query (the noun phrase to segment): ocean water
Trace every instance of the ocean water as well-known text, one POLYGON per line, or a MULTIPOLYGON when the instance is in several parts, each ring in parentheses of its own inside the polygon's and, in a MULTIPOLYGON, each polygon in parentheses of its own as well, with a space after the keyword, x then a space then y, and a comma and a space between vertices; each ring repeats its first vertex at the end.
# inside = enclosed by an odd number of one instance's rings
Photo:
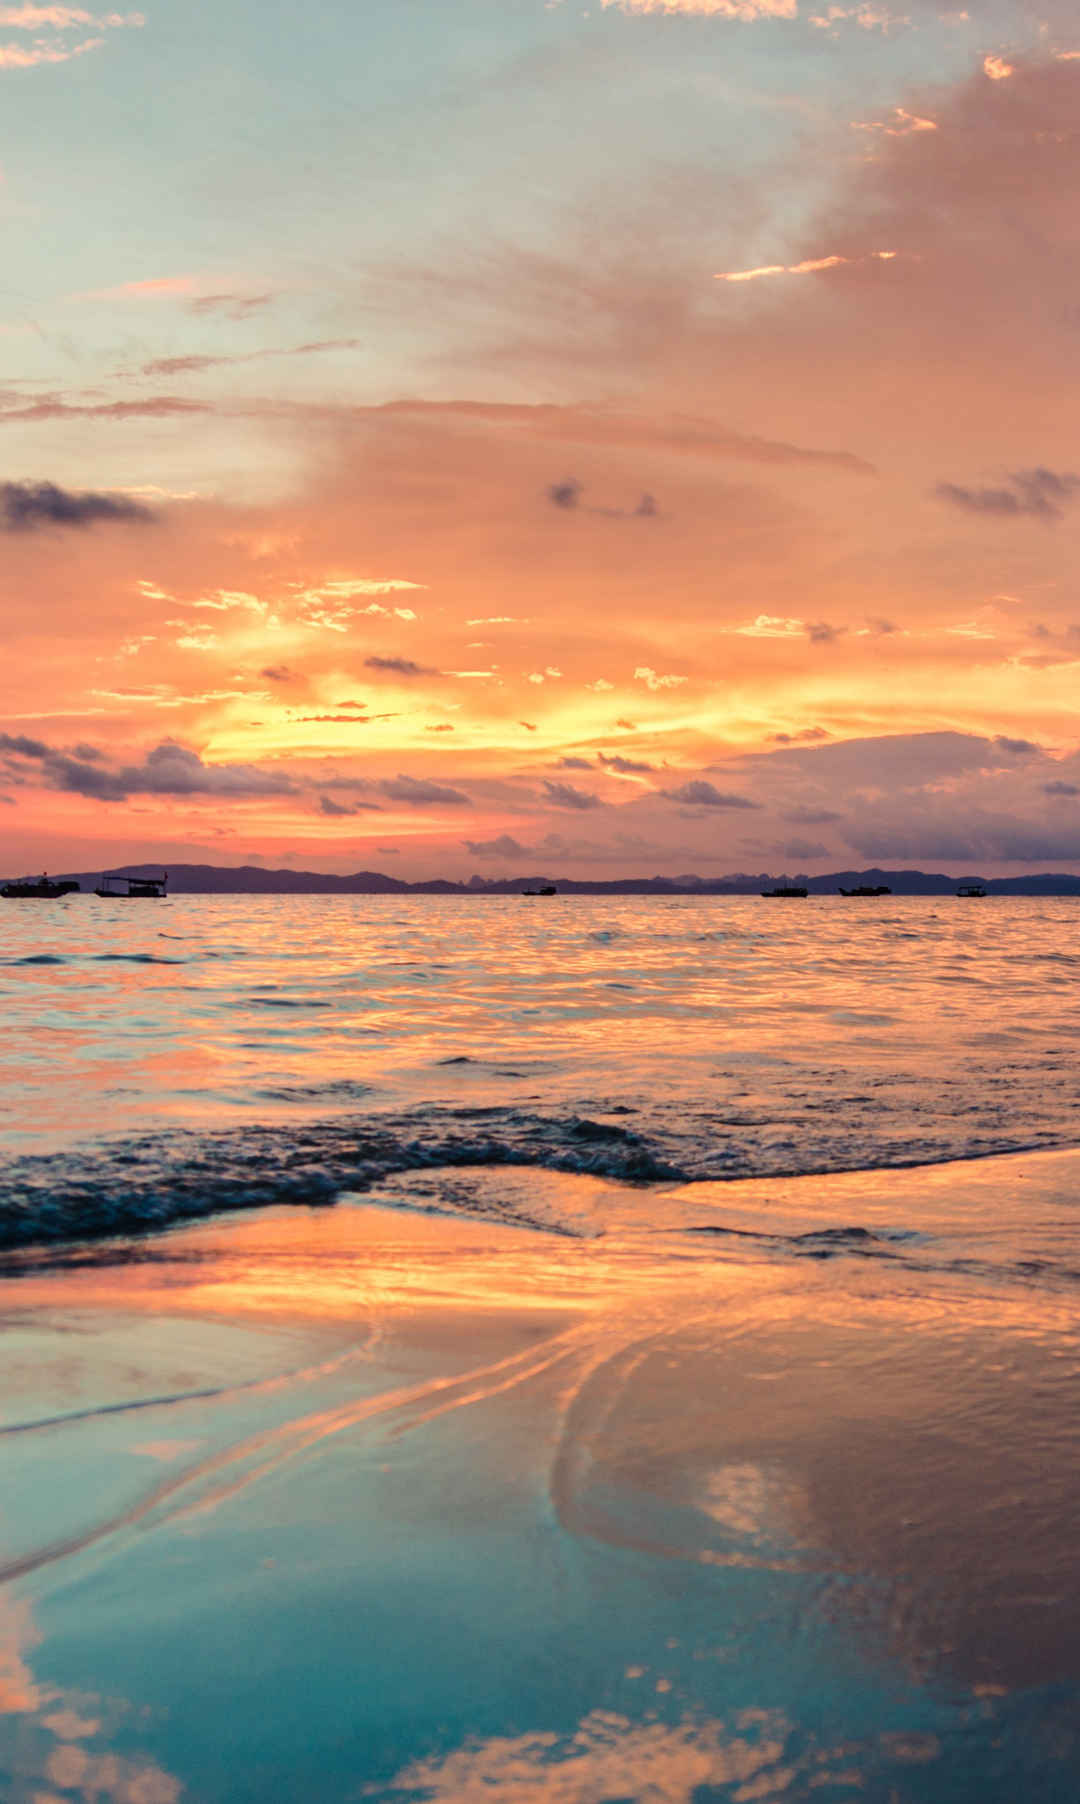
POLYGON ((673 1804, 1074 1804, 1080 1797, 1080 1105, 1077 902, 1027 899, 188 898, 129 903, 0 903, 0 1797, 2 1804, 673 1804))
POLYGON ((182 898, 132 904, 77 897, 57 903, 8 902, 0 912, 0 1246, 114 1231, 269 1201, 322 1202, 412 1167, 515 1164, 660 1182, 873 1169, 1075 1144, 1080 1138, 1080 905, 1071 900, 652 898, 182 898))

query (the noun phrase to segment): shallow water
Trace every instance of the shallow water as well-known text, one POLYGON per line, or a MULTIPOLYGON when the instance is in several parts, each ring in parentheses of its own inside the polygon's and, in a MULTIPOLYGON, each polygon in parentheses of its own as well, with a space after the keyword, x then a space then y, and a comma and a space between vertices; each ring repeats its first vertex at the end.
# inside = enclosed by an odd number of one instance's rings
MULTIPOLYGON (((563 1219, 604 1221, 606 1234, 586 1241, 401 1208, 255 1212, 62 1261, 30 1256, 0 1290, 8 1346, 0 1578, 0 1794, 15 1804, 79 1797, 119 1804, 332 1804, 360 1798, 551 1804, 735 1804, 867 1797, 879 1804, 1057 1804, 1080 1783, 1076 1512, 1080 1450, 1073 1409, 1080 1353, 1074 1298, 998 1276, 866 1261, 772 1257, 739 1242, 735 1261, 686 1227, 707 1186, 672 1196, 663 1232, 636 1227, 632 1192, 598 1179, 545 1175, 546 1206, 563 1219)), ((897 1215, 954 1231, 1029 1181, 1040 1217, 1080 1174, 1073 1154, 960 1168, 922 1208, 923 1172, 845 1180, 848 1212, 872 1224, 897 1215)), ((779 1188, 775 1210, 788 1231, 811 1232, 824 1204, 805 1179, 779 1188)), ((495 1200, 507 1173, 465 1173, 495 1200)))

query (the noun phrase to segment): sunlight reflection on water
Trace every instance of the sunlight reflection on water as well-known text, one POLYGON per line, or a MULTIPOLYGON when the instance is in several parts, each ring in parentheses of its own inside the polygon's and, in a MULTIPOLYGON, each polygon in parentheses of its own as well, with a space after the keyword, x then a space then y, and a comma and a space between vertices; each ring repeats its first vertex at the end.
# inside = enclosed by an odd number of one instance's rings
POLYGON ((540 908, 521 899, 188 897, 122 906, 77 896, 57 904, 9 903, 0 908, 0 994, 7 1030, 0 1044, 0 1125, 9 1151, 39 1150, 92 1135, 126 1133, 157 1124, 218 1125, 266 1113, 323 1116, 367 1098, 370 1108, 429 1103, 557 1108, 610 1105, 756 1115, 796 1143, 810 1116, 837 1112, 837 1134, 853 1124, 850 1097, 873 1090, 873 1116, 886 1142, 931 1125, 942 1156, 1015 1144, 1064 1144, 1072 1138, 1080 1081, 1066 1052, 1080 1031, 1080 1007, 1070 977, 1077 904, 1071 900, 994 899, 976 910, 949 899, 902 898, 860 906, 826 897, 781 910, 757 898, 551 898, 540 908))

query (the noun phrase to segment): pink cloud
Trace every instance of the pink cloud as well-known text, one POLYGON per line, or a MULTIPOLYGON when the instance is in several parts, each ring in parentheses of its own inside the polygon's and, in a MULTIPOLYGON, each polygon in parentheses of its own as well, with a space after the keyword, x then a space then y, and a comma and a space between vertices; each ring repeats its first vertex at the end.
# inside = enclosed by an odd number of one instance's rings
POLYGON ((374 419, 408 418, 453 427, 456 423, 486 427, 532 438, 587 445, 657 450, 706 459, 729 459, 771 464, 821 463, 868 474, 872 467, 852 453, 789 443, 733 431, 717 422, 693 415, 657 416, 586 405, 522 404, 470 401, 435 402, 421 399, 396 401, 358 412, 374 419))
POLYGON ((123 420, 141 417, 166 417, 211 412, 205 404, 179 397, 160 396, 138 401, 82 404, 50 399, 0 411, 0 425, 18 422, 38 422, 57 419, 92 418, 123 420))
POLYGON ((797 0, 601 0, 605 9, 614 6, 628 14, 677 14, 716 17, 746 21, 768 17, 790 19, 797 15, 797 0))
POLYGON ((136 280, 108 288, 89 292, 77 298, 97 300, 168 297, 193 293, 197 286, 195 278, 188 275, 136 280))
POLYGON ((16 44, 0 45, 0 69, 28 68, 43 64, 58 64, 101 47, 104 42, 104 38, 98 37, 85 40, 78 44, 66 47, 41 45, 25 48, 16 44))
POLYGON ((15 29, 36 30, 46 26, 60 31, 77 26, 82 27, 114 28, 127 26, 140 27, 145 24, 145 15, 135 12, 124 15, 115 12, 102 16, 97 16, 83 9, 59 5, 24 4, 0 6, 0 26, 15 29))
POLYGON ((145 16, 139 12, 97 15, 81 8, 58 5, 25 4, 0 6, 0 28, 50 34, 37 36, 27 45, 12 42, 0 45, 0 69, 29 68, 45 64, 59 64, 100 48, 106 42, 103 33, 120 28, 138 28, 145 24, 145 16), (66 34, 76 30, 90 30, 98 34, 73 42, 66 34))

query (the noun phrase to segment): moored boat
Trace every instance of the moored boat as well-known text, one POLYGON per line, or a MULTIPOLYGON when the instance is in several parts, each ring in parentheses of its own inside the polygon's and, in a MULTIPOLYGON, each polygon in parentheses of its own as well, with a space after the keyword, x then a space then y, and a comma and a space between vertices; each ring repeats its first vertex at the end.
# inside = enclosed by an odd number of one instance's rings
POLYGON ((987 894, 986 888, 978 883, 960 887, 956 892, 958 898, 985 898, 987 894))
POLYGON ((871 886, 863 885, 848 889, 840 885, 839 892, 843 897, 875 897, 892 895, 891 887, 885 885, 871 886))
POLYGON ((166 896, 167 872, 163 872, 160 878, 116 876, 103 875, 101 882, 95 889, 94 894, 103 899, 161 899, 166 896), (123 884, 126 888, 114 887, 123 884))
POLYGON ((52 880, 45 873, 38 879, 14 879, 0 886, 0 897, 7 899, 55 899, 80 891, 80 883, 74 879, 52 880))
POLYGON ((777 898, 806 898, 808 894, 808 888, 802 886, 786 885, 761 893, 762 897, 777 898))

